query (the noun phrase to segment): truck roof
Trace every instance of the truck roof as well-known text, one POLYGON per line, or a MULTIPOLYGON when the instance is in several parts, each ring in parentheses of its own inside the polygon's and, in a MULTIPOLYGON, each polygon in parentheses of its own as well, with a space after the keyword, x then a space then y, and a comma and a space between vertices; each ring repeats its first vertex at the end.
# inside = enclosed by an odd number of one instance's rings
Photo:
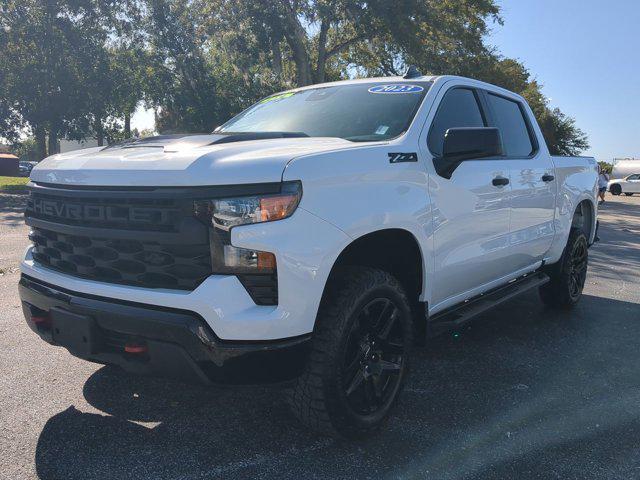
POLYGON ((520 95, 493 84, 492 84, 468 77, 452 75, 422 75, 417 77, 407 78, 401 76, 375 77, 350 79, 304 86, 287 90, 291 92, 322 87, 326 87, 334 85, 346 85, 362 83, 379 82, 402 83, 430 82, 434 82, 438 80, 444 81, 453 80, 473 81, 479 87, 485 86, 508 94, 520 97, 520 95))
POLYGON ((343 80, 310 85, 292 89, 289 91, 299 91, 313 88, 324 87, 334 85, 344 85, 375 82, 393 82, 404 83, 425 82, 434 81, 441 77, 437 76, 428 76, 424 75, 419 77, 409 78, 405 78, 401 76, 377 77, 373 77, 343 80))

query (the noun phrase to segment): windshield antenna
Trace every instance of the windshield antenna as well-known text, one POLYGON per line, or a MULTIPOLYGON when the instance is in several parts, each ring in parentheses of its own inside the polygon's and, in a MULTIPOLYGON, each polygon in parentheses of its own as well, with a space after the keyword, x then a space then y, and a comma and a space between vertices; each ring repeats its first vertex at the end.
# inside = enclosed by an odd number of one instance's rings
POLYGON ((403 76, 404 79, 411 79, 415 78, 423 76, 422 75, 422 74, 417 68, 415 65, 409 65, 406 71, 403 76))

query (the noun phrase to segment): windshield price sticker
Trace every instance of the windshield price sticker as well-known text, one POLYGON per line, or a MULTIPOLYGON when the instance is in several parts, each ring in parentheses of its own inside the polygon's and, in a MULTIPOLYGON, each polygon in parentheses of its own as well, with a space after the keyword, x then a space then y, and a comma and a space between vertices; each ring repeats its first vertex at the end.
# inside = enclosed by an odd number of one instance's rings
POLYGON ((295 92, 285 92, 268 97, 260 101, 259 104, 262 104, 267 103, 273 101, 281 100, 292 96, 295 95, 295 92))
POLYGON ((414 93, 418 93, 423 91, 425 89, 423 87, 418 85, 396 84, 391 84, 387 85, 380 85, 368 88, 368 93, 383 94, 391 94, 414 93))

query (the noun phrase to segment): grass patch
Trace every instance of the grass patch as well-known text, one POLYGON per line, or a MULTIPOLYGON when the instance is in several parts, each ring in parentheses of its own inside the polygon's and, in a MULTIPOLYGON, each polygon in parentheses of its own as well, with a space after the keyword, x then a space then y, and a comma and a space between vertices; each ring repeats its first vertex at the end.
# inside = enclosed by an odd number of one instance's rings
POLYGON ((20 192, 25 190, 25 185, 28 183, 29 179, 28 177, 14 177, 0 176, 0 192, 20 192))

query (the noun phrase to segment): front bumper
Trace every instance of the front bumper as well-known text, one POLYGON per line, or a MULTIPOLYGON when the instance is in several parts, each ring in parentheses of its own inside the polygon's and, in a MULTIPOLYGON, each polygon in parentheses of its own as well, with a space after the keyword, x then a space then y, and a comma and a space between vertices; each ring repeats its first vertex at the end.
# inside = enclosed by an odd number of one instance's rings
POLYGON ((68 291, 23 274, 20 281, 19 290, 25 316, 29 327, 48 343, 65 347, 75 356, 100 363, 117 365, 132 373, 156 375, 201 383, 248 384, 282 382, 298 377, 305 365, 311 335, 278 340, 242 342, 220 340, 200 315, 191 311, 123 301, 68 291))
POLYGON ((92 296, 164 308, 184 310, 198 314, 221 340, 248 342, 272 340, 301 336, 313 331, 318 308, 324 291, 325 284, 335 260, 346 245, 350 244, 350 238, 336 227, 299 207, 293 216, 283 220, 232 228, 232 244, 237 247, 271 252, 276 255, 278 275, 278 305, 257 305, 236 275, 210 275, 193 291, 159 288, 148 288, 91 280, 54 270, 34 261, 34 247, 27 248, 20 266, 22 273, 36 280, 64 288, 80 295, 92 296))

